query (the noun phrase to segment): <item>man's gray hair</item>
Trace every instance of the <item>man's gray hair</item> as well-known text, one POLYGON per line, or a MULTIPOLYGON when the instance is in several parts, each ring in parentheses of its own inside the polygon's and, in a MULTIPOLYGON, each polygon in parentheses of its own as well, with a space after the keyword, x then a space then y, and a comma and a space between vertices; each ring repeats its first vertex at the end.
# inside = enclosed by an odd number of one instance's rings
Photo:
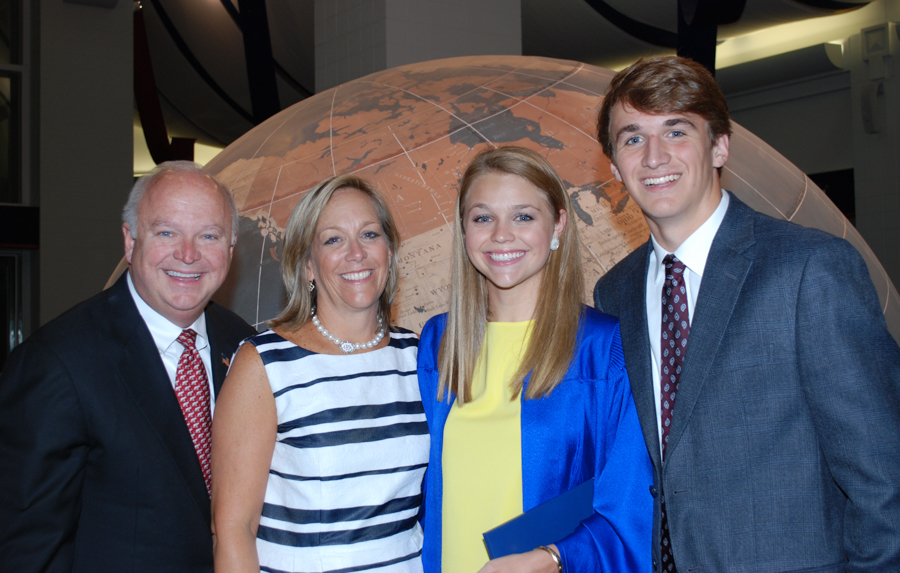
POLYGON ((151 188, 157 179, 168 174, 181 173, 191 173, 205 177, 212 181, 220 191, 231 213, 231 244, 235 244, 238 226, 238 211, 232 193, 202 166, 192 161, 179 160, 160 163, 152 170, 138 179, 132 187, 122 213, 122 222, 128 224, 132 238, 137 238, 137 232, 138 210, 142 199, 147 190, 151 188))

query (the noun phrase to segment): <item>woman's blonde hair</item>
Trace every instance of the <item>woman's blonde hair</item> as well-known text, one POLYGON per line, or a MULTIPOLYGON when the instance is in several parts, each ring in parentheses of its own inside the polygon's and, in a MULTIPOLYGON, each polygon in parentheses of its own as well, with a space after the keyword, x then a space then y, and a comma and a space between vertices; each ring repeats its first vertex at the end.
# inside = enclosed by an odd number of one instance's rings
POLYGON ((455 209, 452 261, 450 307, 438 359, 440 381, 437 400, 442 400, 446 390, 453 392, 461 404, 471 401, 472 378, 483 340, 486 322, 489 318, 487 279, 470 263, 465 246, 464 211, 467 196, 477 178, 490 173, 512 174, 521 177, 540 190, 558 221, 560 210, 564 208, 569 218, 559 237, 560 247, 551 253, 542 271, 539 300, 535 313, 530 341, 518 370, 510 383, 514 399, 522 392, 526 376, 531 373, 524 398, 533 399, 548 395, 564 377, 575 350, 583 292, 580 246, 570 201, 562 182, 549 162, 537 152, 525 148, 509 146, 480 152, 469 164, 462 178, 455 209))
POLYGON ((384 324, 390 324, 391 309, 399 280, 397 263, 400 244, 400 236, 386 202, 374 186, 364 179, 354 175, 341 175, 326 179, 315 188, 304 195, 294 208, 287 225, 283 246, 282 265, 282 275, 288 296, 287 304, 279 315, 268 323, 269 327, 283 326, 290 330, 297 330, 310 320, 317 301, 317 290, 310 291, 308 287, 307 264, 310 258, 318 221, 336 191, 347 188, 358 190, 369 198, 376 210, 381 227, 391 252, 387 281, 379 302, 379 314, 384 324))

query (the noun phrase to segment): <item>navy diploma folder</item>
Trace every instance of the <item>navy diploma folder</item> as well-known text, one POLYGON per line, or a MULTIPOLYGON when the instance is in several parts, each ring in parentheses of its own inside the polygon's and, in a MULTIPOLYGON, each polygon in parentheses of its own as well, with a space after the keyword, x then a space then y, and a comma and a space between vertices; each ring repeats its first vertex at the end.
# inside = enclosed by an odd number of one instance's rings
POLYGON ((511 554, 530 551, 542 545, 549 545, 571 534, 583 520, 591 516, 593 512, 593 489, 594 479, 592 478, 582 484, 537 506, 515 518, 483 534, 484 542, 491 559, 511 554))

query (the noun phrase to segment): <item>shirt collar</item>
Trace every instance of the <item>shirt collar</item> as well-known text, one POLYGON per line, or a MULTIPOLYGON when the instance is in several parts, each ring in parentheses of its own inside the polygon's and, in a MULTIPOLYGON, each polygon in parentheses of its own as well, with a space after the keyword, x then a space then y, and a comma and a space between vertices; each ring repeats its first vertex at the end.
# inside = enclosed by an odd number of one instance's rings
MULTIPOLYGON (((685 240, 673 253, 690 271, 702 278, 709 252, 713 241, 727 211, 730 201, 729 192, 722 188, 722 197, 718 206, 708 219, 685 240)), ((659 266, 658 272, 662 272, 661 264, 668 252, 660 246, 651 233, 651 243, 655 260, 650 262, 659 266)))
MULTIPOLYGON (((183 329, 171 322, 147 304, 140 296, 136 290, 129 272, 127 272, 127 285, 137 307, 138 311, 148 328, 160 355, 166 353, 177 340, 183 329)), ((208 344, 208 339, 205 318, 205 312, 189 327, 199 334, 195 343, 198 350, 205 348, 208 344)))

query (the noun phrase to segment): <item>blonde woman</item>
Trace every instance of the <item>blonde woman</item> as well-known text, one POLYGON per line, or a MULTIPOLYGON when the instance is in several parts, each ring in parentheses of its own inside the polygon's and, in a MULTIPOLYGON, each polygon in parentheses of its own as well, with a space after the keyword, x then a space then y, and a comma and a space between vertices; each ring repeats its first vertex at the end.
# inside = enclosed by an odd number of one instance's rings
POLYGON ((542 156, 526 148, 508 147, 484 151, 473 159, 463 176, 455 213, 450 310, 427 323, 421 336, 418 375, 432 442, 426 485, 423 562, 426 572, 462 573, 511 571, 522 572, 649 571, 652 510, 650 461, 638 422, 625 369, 617 321, 581 304, 583 286, 579 242, 567 194, 556 172, 542 156), (548 546, 489 561, 482 540, 482 533, 594 477, 593 514, 571 535, 548 546))
POLYGON ((421 573, 422 532, 418 519, 429 438, 416 379, 416 334, 389 325, 391 305, 397 288, 399 235, 384 200, 368 182, 350 174, 328 179, 300 199, 289 220, 284 243, 282 271, 289 298, 286 308, 270 325, 272 329, 249 339, 238 351, 216 405, 212 441, 214 560, 216 572, 323 572, 376 570, 386 573, 421 573))

